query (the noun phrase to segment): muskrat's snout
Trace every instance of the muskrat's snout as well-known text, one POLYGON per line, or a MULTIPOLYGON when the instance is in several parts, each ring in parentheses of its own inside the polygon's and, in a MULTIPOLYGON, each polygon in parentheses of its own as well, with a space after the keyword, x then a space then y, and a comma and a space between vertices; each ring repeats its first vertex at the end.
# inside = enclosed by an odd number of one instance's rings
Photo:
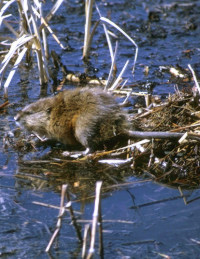
POLYGON ((20 122, 18 121, 22 120, 23 116, 24 118, 25 112, 24 114, 23 110, 21 110, 14 116, 14 120, 17 122, 20 122))

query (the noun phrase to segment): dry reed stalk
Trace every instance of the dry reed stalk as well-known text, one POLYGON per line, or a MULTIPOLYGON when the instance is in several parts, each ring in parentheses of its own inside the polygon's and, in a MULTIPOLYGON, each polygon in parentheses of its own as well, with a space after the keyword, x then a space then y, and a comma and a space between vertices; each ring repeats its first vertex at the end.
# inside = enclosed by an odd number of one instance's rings
MULTIPOLYGON (((106 37, 109 49, 111 58, 112 63, 113 62, 114 56, 114 54, 111 41, 109 35, 109 33, 105 24, 103 24, 103 26, 106 37)), ((100 18, 102 17, 102 16, 98 7, 96 3, 96 8, 100 18)), ((115 36, 116 38, 118 37, 116 36, 115 36)))
MULTIPOLYGON (((118 44, 116 41, 115 53, 113 50, 111 42, 109 35, 109 33, 104 23, 106 22, 122 33, 128 40, 130 40, 135 47, 136 51, 135 49, 134 61, 132 71, 133 77, 134 75, 135 67, 137 59, 138 53, 138 47, 134 40, 122 29, 117 25, 115 23, 104 17, 102 17, 99 9, 97 5, 96 6, 97 11, 99 14, 101 22, 102 20, 103 22, 103 26, 106 37, 108 43, 111 59, 111 67, 108 78, 107 83, 105 87, 105 90, 111 83, 111 78, 113 74, 113 79, 115 78, 116 70, 116 64, 115 59, 116 61, 116 56, 118 44)), ((126 67, 128 66, 129 60, 127 60, 127 61, 122 69, 122 70, 117 78, 110 88, 109 90, 113 90, 117 88, 122 81, 122 76, 125 71, 126 67)), ((117 38, 117 36, 114 37, 117 38)), ((125 85, 124 83, 123 86, 125 85)))
POLYGON ((83 239, 81 233, 80 228, 77 223, 76 219, 74 215, 73 209, 71 205, 71 202, 69 193, 68 191, 66 192, 68 203, 68 207, 72 222, 72 223, 74 227, 78 238, 81 243, 83 242, 83 239))
MULTIPOLYGON (((89 234, 91 235, 91 226, 90 224, 86 224, 84 230, 83 244, 82 249, 82 258, 83 258, 85 259, 86 257, 87 241, 87 238, 89 234)), ((91 238, 91 236, 89 237, 91 238)))
POLYGON ((99 231, 99 254, 102 259, 104 258, 104 253, 103 238, 103 228, 102 219, 101 204, 101 199, 99 202, 99 215, 98 219, 99 231))
MULTIPOLYGON (((44 19, 42 9, 42 3, 37 0, 30 1, 14 0, 9 1, 4 3, 6 4, 1 3, 0 18, 0 26, 2 23, 12 32, 16 39, 11 45, 10 49, 8 53, 5 57, 0 67, 0 82, 2 82, 9 63, 12 58, 17 54, 18 56, 17 60, 14 66, 11 70, 4 85, 4 94, 7 98, 8 87, 14 75, 17 68, 25 55, 27 56, 26 61, 29 62, 31 50, 34 50, 36 53, 39 75, 40 84, 43 85, 47 83, 49 79, 47 64, 48 52, 48 47, 46 38, 46 34, 44 29, 46 25, 46 27, 54 38, 59 43, 58 39, 53 33, 47 23, 60 6, 63 0, 57 0, 55 4, 48 15, 44 19), (15 2, 17 3, 20 23, 19 24, 19 32, 10 25, 5 19, 13 15, 10 14, 4 15, 4 11, 9 11, 10 6, 15 2), (40 34, 42 31, 42 39, 40 34)), ((63 47, 61 43, 60 42, 60 46, 63 47)))
MULTIPOLYGON (((100 211, 101 207, 100 203, 101 203, 100 197, 101 191, 102 181, 98 181, 96 184, 96 191, 95 202, 93 216, 92 226, 91 233, 91 238, 89 251, 87 257, 87 259, 89 259, 93 257, 95 250, 95 245, 96 233, 97 223, 100 222, 101 217, 101 213, 100 211)), ((101 248, 103 248, 103 245, 101 244, 101 248)), ((102 241, 102 237, 100 241, 100 242, 102 241)), ((99 230, 102 231, 102 228, 99 230)), ((103 233, 99 234, 102 235, 102 234, 103 233)))
POLYGON ((17 0, 9 0, 11 1, 7 1, 4 5, 3 7, 3 1, 0 2, 1 7, 0 5, 1 8, 0 11, 0 27, 1 25, 3 14, 11 4, 15 2, 17 0))
MULTIPOLYGON (((118 46, 118 41, 116 41, 115 51, 113 52, 112 44, 110 38, 109 33, 105 24, 103 23, 104 32, 106 36, 106 38, 108 45, 110 53, 111 59, 111 66, 108 78, 107 83, 105 87, 106 90, 112 82, 111 79, 113 75, 113 78, 115 78, 115 76, 117 68, 116 64, 115 60, 116 62, 116 57, 118 46)), ((102 16, 98 7, 96 3, 96 9, 98 13, 100 18, 102 17, 102 16)), ((117 37, 115 34, 115 38, 117 39, 117 37)), ((113 34, 112 35, 113 37, 113 34)))
POLYGON ((196 90, 197 88, 199 95, 200 93, 200 87, 198 82, 194 71, 190 64, 188 64, 188 66, 192 74, 194 82, 195 82, 196 90))
POLYGON ((58 219, 56 226, 56 228, 47 246, 45 250, 45 252, 49 252, 50 249, 54 241, 60 230, 62 222, 62 218, 65 212, 64 199, 66 191, 68 186, 66 185, 62 185, 61 195, 60 208, 59 212, 58 219))
POLYGON ((91 41, 90 39, 91 35, 90 36, 91 25, 92 13, 94 0, 86 0, 85 3, 85 12, 86 16, 85 31, 84 41, 83 54, 83 58, 86 59, 88 58, 89 52, 91 41))
POLYGON ((189 204, 188 203, 186 198, 182 191, 181 187, 179 186, 178 185, 178 189, 183 199, 185 205, 189 204))
POLYGON ((0 109, 4 108, 5 107, 9 104, 9 101, 8 101, 4 102, 4 103, 0 105, 0 109))
MULTIPOLYGON (((169 197, 164 199, 154 201, 141 204, 135 205, 128 208, 131 209, 137 209, 148 206, 152 206, 153 205, 162 203, 176 200, 181 199, 183 198, 181 194, 180 196, 169 197)), ((184 197, 188 197, 191 195, 187 194, 189 195, 185 195, 184 197)))
POLYGON ((129 63, 129 60, 127 60, 125 64, 120 73, 115 81, 109 89, 110 90, 115 90, 119 85, 122 80, 122 76, 126 69, 129 63))
POLYGON ((133 64, 132 73, 134 76, 135 67, 137 59, 138 53, 138 47, 134 40, 122 29, 117 25, 115 23, 104 17, 100 17, 100 20, 109 24, 115 28, 123 34, 135 47, 134 63, 133 64))
MULTIPOLYGON (((57 0, 56 2, 50 11, 44 19, 46 22, 47 23, 48 23, 59 8, 62 3, 64 0, 57 0)), ((39 26, 39 31, 41 31, 45 25, 43 24, 41 24, 40 28, 39 26)))
POLYGON ((124 95, 140 96, 144 96, 144 97, 148 94, 145 92, 132 92, 134 91, 130 88, 131 89, 125 88, 127 89, 113 90, 114 93, 124 95))
MULTIPOLYGON (((31 203, 38 205, 50 208, 57 209, 59 210, 60 208, 61 207, 57 206, 45 203, 34 201, 31 203)), ((82 213, 78 211, 74 211, 75 214, 81 215, 82 213)), ((69 208, 68 210, 65 206, 65 210, 69 212, 69 208)))
POLYGON ((18 68, 19 63, 20 63, 24 56, 27 51, 27 49, 28 48, 24 47, 21 52, 19 52, 17 59, 15 62, 15 63, 10 72, 9 75, 6 80, 4 86, 5 92, 7 96, 8 91, 8 87, 15 73, 17 68, 18 68))
MULTIPOLYGON (((113 223, 128 224, 135 224, 135 222, 133 221, 120 220, 116 220, 110 219, 112 220, 107 219, 106 220, 102 220, 103 223, 113 223)), ((81 223, 92 223, 92 220, 77 220, 77 222, 81 223)), ((89 225, 91 224, 86 224, 85 227, 85 228, 89 227, 87 225, 91 226, 89 225)))
POLYGON ((116 41, 116 44, 114 54, 112 59, 111 57, 111 66, 109 74, 107 81, 107 83, 105 88, 106 90, 109 86, 110 85, 111 85, 115 77, 116 71, 116 58, 118 46, 118 41, 116 41), (113 80, 110 79, 113 77, 113 80))

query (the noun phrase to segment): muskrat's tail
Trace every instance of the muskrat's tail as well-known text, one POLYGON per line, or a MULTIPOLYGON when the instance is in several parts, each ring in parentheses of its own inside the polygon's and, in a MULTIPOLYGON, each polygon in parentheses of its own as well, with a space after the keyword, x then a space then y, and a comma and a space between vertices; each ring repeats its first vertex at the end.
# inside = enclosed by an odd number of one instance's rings
MULTIPOLYGON (((149 139, 153 138, 162 139, 180 139, 186 133, 169 132, 160 132, 152 131, 154 132, 138 131, 133 131, 130 130, 126 131, 127 135, 132 138, 136 138, 145 139, 145 138, 149 139)), ((196 134, 187 133, 187 135, 186 137, 190 139, 200 140, 200 135, 196 134)))

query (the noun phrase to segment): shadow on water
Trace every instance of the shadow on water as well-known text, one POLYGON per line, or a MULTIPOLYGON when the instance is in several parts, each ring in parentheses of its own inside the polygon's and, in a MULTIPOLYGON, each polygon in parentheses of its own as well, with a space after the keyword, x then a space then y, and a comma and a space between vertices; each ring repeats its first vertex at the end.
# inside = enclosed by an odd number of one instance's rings
MULTIPOLYGON (((0 258, 80 258, 81 248, 72 225, 68 213, 64 218, 61 232, 52 249, 52 256, 48 255, 44 251, 55 228, 58 213, 57 209, 39 205, 38 203, 44 203, 59 206, 61 185, 67 182, 76 215, 79 220, 87 220, 92 218, 95 184, 99 180, 103 180, 102 197, 103 235, 105 258, 159 258, 163 257, 180 258, 198 258, 200 251, 200 234, 199 189, 193 190, 184 190, 182 195, 177 189, 135 175, 129 164, 114 166, 102 164, 95 160, 70 160, 61 156, 59 146, 52 148, 48 146, 34 151, 26 146, 27 150, 17 150, 11 146, 3 147, 3 140, 5 133, 16 128, 13 118, 16 113, 21 107, 42 97, 50 94, 50 90, 40 93, 36 67, 29 69, 20 69, 9 89, 9 105, 2 109, 0 115, 0 227, 0 258), (186 206, 184 200, 188 201, 186 206)), ((197 74, 200 74, 199 57, 199 38, 200 26, 199 5, 198 1, 179 3, 171 1, 127 1, 115 1, 107 3, 103 0, 99 5, 103 13, 109 16, 129 33, 139 45, 139 57, 135 75, 134 90, 144 90, 143 86, 148 82, 155 87, 150 91, 162 95, 166 95, 173 90, 176 79, 160 70, 160 66, 177 64, 185 68, 191 63, 197 74), (143 71, 145 66, 149 66, 149 74, 144 76, 143 71)), ((49 38, 51 47, 57 51, 65 65, 75 72, 83 72, 84 67, 80 59, 83 40, 84 15, 81 0, 78 4, 68 0, 56 15, 53 21, 52 28, 68 47, 67 51, 60 50, 53 40, 49 38)), ((108 59, 107 44, 100 28, 95 37, 92 49, 91 65, 88 70, 91 75, 98 73, 98 76, 107 77, 110 66, 108 59)), ((133 52, 126 40, 121 40, 118 61, 120 71, 127 58, 132 58, 133 52)), ((189 87, 183 80, 178 82, 181 87, 189 87)), ((62 79, 62 75, 59 70, 57 78, 62 79)), ((0 103, 5 102, 0 96, 0 103)), ((73 87, 71 84, 64 87, 73 87)), ((82 229, 85 223, 81 222, 82 229)), ((93 14, 96 19, 98 14, 93 14)), ((129 77, 128 71, 125 76, 129 77)))

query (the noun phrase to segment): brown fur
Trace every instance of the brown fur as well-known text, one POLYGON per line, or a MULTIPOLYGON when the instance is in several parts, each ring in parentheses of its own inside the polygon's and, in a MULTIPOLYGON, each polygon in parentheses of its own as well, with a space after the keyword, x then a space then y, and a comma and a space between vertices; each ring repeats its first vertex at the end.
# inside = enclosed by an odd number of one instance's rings
POLYGON ((39 100, 38 101, 27 106, 15 116, 16 121, 30 131, 36 133, 41 137, 45 137, 50 139, 54 139, 67 145, 74 146, 80 144, 85 147, 95 150, 101 145, 113 138, 124 135, 127 130, 129 130, 129 124, 127 120, 126 114, 121 108, 115 100, 113 96, 103 91, 99 88, 78 88, 74 90, 66 90, 53 97, 44 98, 39 100))

